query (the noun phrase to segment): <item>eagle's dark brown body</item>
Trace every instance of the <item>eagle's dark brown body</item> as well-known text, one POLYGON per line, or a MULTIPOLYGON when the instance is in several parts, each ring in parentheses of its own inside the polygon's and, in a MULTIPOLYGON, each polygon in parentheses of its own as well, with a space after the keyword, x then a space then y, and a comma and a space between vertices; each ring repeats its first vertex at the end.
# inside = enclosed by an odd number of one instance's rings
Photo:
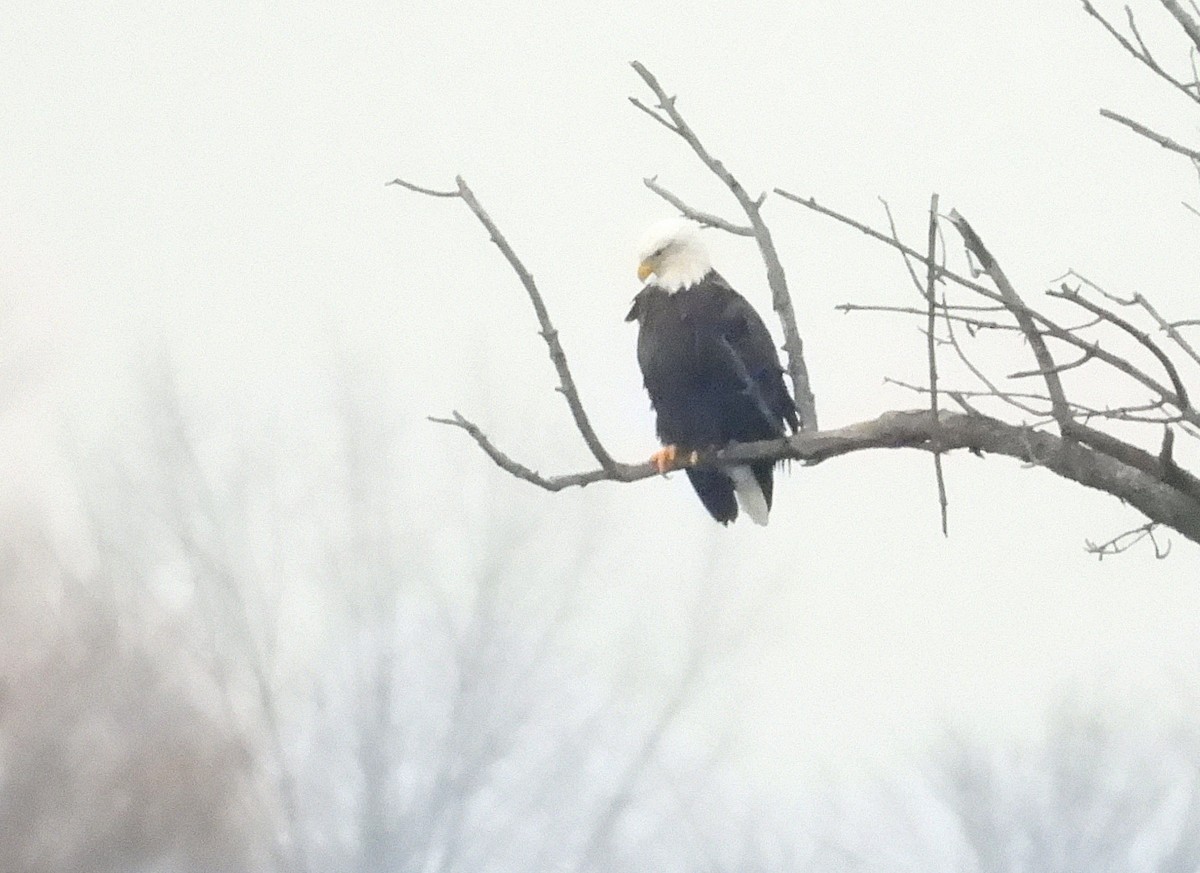
MULTIPOLYGON (((783 434, 786 423, 793 431, 799 426, 795 406, 783 380, 783 372, 771 335, 753 307, 714 271, 709 271, 700 282, 672 293, 650 284, 637 295, 627 319, 639 321, 638 359, 657 420, 657 433, 662 442, 690 451, 774 438, 783 434)), ((737 518, 738 507, 730 474, 718 469, 690 468, 686 472, 702 502, 716 520, 725 524, 737 518)), ((774 485, 771 462, 749 465, 769 509, 774 485)))

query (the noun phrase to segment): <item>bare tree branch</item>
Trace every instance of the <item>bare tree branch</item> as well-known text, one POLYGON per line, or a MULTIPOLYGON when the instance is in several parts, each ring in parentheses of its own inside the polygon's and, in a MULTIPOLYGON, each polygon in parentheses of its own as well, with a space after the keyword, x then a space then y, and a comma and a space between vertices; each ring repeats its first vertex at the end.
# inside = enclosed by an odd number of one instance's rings
MULTIPOLYGON (((1053 372, 1059 373, 1079 367, 1095 357, 1096 351, 1096 345, 1084 352, 1080 358, 1072 362, 1056 365, 1053 372)), ((1009 374, 1008 378, 1012 379, 1023 378, 1034 376, 1045 376, 1047 371, 1040 369, 1029 370, 1016 372, 1009 374)))
MULTIPOLYGON (((938 302, 938 308, 944 319, 958 322, 966 326, 969 331, 983 330, 1020 331, 1019 326, 957 314, 957 311, 965 307, 946 306, 944 302, 938 302)), ((859 312, 877 312, 927 316, 927 311, 913 307, 894 306, 873 304, 842 303, 833 308, 844 313, 859 312)))
POLYGON ((704 226, 720 229, 732 234, 750 237, 754 237, 754 231, 751 227, 735 224, 717 216, 691 207, 680 198, 659 184, 656 177, 648 177, 642 181, 648 188, 677 209, 683 216, 704 226))
MULTIPOLYGON (((1052 434, 981 415, 941 411, 936 419, 926 410, 886 413, 876 419, 825 431, 798 432, 784 439, 742 444, 700 453, 696 466, 728 466, 758 461, 798 460, 813 463, 867 449, 880 448, 918 448, 926 451, 964 449, 1003 455, 1038 464, 1071 481, 1109 493, 1200 544, 1200 500, 1164 480, 1158 459, 1144 451, 1140 459, 1129 446, 1128 458, 1140 462, 1134 465, 1103 450, 1074 444, 1052 434)), ((550 491, 605 481, 633 482, 659 475, 653 464, 645 463, 550 477, 520 476, 550 491)), ((480 436, 465 423, 443 420, 468 432, 481 446, 480 436)))
MULTIPOLYGON (((937 272, 936 261, 938 196, 935 192, 931 197, 929 212, 929 221, 927 241, 927 270, 925 291, 927 298, 927 349, 929 376, 930 411, 933 418, 938 420, 938 374, 936 354, 935 332, 937 309, 936 284, 937 272)), ((943 466, 940 451, 934 450, 933 455, 942 530, 944 536, 948 536, 948 503, 945 486, 943 466)))
POLYGON ((1188 356, 1200 364, 1200 356, 1194 348, 1179 332, 1176 324, 1170 323, 1163 319, 1154 306, 1141 293, 1135 293, 1133 300, 1135 304, 1139 305, 1151 316, 1176 344, 1180 346, 1188 356))
POLYGON ((1009 405, 1031 414, 1038 415, 1037 411, 1016 399, 1019 395, 1012 392, 1001 391, 969 357, 959 342, 951 319, 946 318, 947 335, 952 346, 960 360, 977 379, 987 388, 990 395, 1003 401, 1009 405))
MULTIPOLYGON (((1094 357, 1173 403, 1179 407, 1179 399, 1177 394, 1139 368, 1136 364, 1089 341, 1077 333, 1079 328, 1064 327, 1042 313, 1030 309, 1022 302, 1019 307, 1040 325, 1039 331, 1046 337, 1055 339, 1074 346, 1085 352, 1094 348, 1094 357)), ((814 198, 804 198, 778 188, 776 192, 785 198, 856 229, 873 239, 898 249, 925 264, 925 256, 916 250, 861 222, 816 202, 814 198)), ((1003 304, 1009 308, 1003 295, 999 292, 944 268, 938 268, 940 277, 977 293, 986 299, 1003 304)), ((1194 426, 1200 426, 1200 414, 1190 408, 1182 412, 1183 418, 1194 426)), ((1173 322, 1178 328, 1189 322, 1173 322)))
POLYGON ((803 347, 785 274, 769 230, 761 216, 762 197, 753 199, 722 162, 711 155, 677 109, 675 98, 668 95, 651 72, 637 60, 630 64, 658 99, 658 109, 669 117, 670 123, 665 122, 656 112, 635 101, 635 105, 652 115, 686 142, 701 160, 730 191, 747 216, 766 268, 768 283, 772 292, 772 303, 781 323, 784 336, 783 348, 787 356, 789 373, 798 410, 801 428, 805 430, 818 428, 815 402, 803 353, 803 347))
POLYGON ((1072 302, 1103 318, 1131 336, 1152 353, 1162 365, 1174 387, 1176 402, 1182 412, 1191 408, 1186 388, 1174 363, 1158 345, 1149 336, 1146 332, 1142 331, 1123 318, 1086 299, 1082 295, 1063 284, 1060 291, 1048 291, 1049 296, 1056 297, 1072 302))
POLYGON ((1100 114, 1127 127, 1136 133, 1156 143, 1166 149, 1188 157, 1194 161, 1200 161, 1200 151, 1183 145, 1172 139, 1120 114, 1101 108, 1100 114))
POLYGON ((497 448, 478 426, 454 411, 451 418, 428 417, 430 421, 459 428, 468 433, 488 456, 500 467, 512 475, 550 491, 558 491, 568 487, 583 486, 598 481, 636 481, 658 471, 650 464, 627 465, 613 462, 607 467, 587 473, 561 476, 545 477, 514 460, 497 448))
POLYGON ((669 121, 662 117, 660 113, 645 105, 642 101, 635 97, 628 97, 630 103, 640 110, 665 127, 673 133, 679 134, 679 130, 669 121))
MULTIPOLYGON (((896 224, 889 205, 883 197, 878 198, 884 209, 889 225, 891 236, 895 247, 903 252, 906 247, 901 244, 896 224)), ((904 263, 914 287, 921 296, 927 298, 928 293, 927 289, 918 276, 916 270, 906 254, 903 258, 904 263)), ((930 270, 936 270, 934 257, 930 254, 927 258, 923 257, 918 259, 930 270)))
POLYGON ((1155 536, 1155 532, 1159 525, 1153 521, 1122 533, 1103 543, 1095 543, 1091 541, 1085 541, 1085 548, 1088 553, 1095 554, 1101 561, 1104 557, 1120 554, 1127 551, 1143 540, 1148 538, 1154 547, 1155 557, 1160 560, 1166 558, 1172 549, 1169 540, 1165 547, 1160 547, 1155 536))
MULTIPOLYGON (((780 188, 774 188, 775 194, 856 229, 874 239, 898 250, 924 264, 926 260, 922 253, 898 240, 844 214, 818 203, 813 197, 805 198, 780 188)), ((939 268, 939 276, 988 297, 1001 301, 1000 295, 984 285, 943 268, 939 268)))
POLYGON ((541 334, 548 347, 550 356, 560 380, 560 389, 567 402, 576 425, 590 451, 603 468, 608 469, 615 467, 615 462, 602 445, 591 425, 582 404, 564 353, 546 307, 532 277, 460 175, 456 180, 459 193, 475 215, 488 231, 492 240, 501 251, 519 277, 529 296, 541 327, 541 334))
POLYGON ((1130 29, 1138 43, 1137 48, 1096 10, 1088 0, 1083 0, 1083 6, 1086 12, 1098 21, 1119 44, 1131 55, 1144 64, 1156 74, 1196 102, 1200 102, 1200 94, 1195 83, 1184 83, 1166 72, 1154 58, 1142 39, 1131 10, 1126 6, 1127 19, 1130 29))
POLYGON ((1181 5, 1177 0, 1159 0, 1162 4, 1178 22, 1196 48, 1200 51, 1200 25, 1181 5))
POLYGON ((445 191, 423 187, 399 178, 397 178, 385 184, 387 186, 396 185, 411 191, 422 194, 427 196, 445 198, 453 198, 461 196, 459 191, 445 191))
POLYGON ((1032 350, 1045 380, 1052 405, 1053 414, 1064 436, 1070 437, 1071 416, 1062 385, 1053 359, 1039 330, 1016 290, 981 239, 957 210, 953 210, 948 217, 963 237, 968 249, 978 260, 997 287, 1021 328, 1032 350))
POLYGON ((433 196, 460 196, 487 231, 492 241, 500 250, 522 283, 534 308, 541 329, 540 333, 547 345, 550 357, 560 380, 559 391, 565 398, 577 428, 591 453, 605 470, 615 470, 617 465, 600 441, 591 424, 585 411, 560 342, 544 302, 533 278, 462 177, 456 178, 457 192, 453 195, 421 188, 396 178, 393 183, 421 193, 433 196))

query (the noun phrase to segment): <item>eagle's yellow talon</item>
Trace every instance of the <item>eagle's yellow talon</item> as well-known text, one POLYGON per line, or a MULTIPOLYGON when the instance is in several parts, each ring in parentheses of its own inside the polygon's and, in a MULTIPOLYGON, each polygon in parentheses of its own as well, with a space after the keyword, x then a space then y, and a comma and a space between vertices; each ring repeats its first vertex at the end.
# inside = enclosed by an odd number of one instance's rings
POLYGON ((677 451, 677 447, 673 444, 665 446, 652 454, 649 462, 654 465, 659 474, 664 474, 674 468, 677 451))
POLYGON ((699 464, 699 453, 695 450, 689 452, 685 455, 681 455, 677 445, 670 444, 653 453, 650 459, 650 463, 655 466, 659 474, 664 474, 672 470, 699 464))

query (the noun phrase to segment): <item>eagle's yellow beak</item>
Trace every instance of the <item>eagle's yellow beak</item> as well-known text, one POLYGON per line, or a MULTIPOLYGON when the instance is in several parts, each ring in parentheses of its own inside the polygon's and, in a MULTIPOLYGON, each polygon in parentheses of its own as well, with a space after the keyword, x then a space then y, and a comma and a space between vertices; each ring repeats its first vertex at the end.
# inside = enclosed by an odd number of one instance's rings
POLYGON ((638 277, 640 281, 645 281, 649 275, 655 272, 655 268, 651 261, 648 259, 642 261, 639 265, 637 272, 638 277))

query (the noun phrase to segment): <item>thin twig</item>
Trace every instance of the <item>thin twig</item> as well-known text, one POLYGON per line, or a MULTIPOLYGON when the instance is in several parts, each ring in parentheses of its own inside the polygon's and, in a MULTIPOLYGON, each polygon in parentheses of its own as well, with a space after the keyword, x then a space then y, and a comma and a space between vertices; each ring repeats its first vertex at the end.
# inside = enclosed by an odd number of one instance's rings
MULTIPOLYGON (((819 203, 812 197, 806 198, 777 187, 775 193, 786 199, 854 228, 870 237, 893 247, 921 263, 926 263, 924 255, 920 252, 896 239, 885 234, 868 225, 819 203)), ((959 285, 996 300, 1001 300, 998 294, 984 285, 940 267, 938 275, 959 285)))
MULTIPOLYGON (((1200 364, 1200 356, 1187 340, 1174 328, 1178 325, 1166 321, 1148 299, 1139 292, 1135 292, 1132 297, 1126 298, 1109 292, 1093 281, 1073 270, 1069 271, 1053 281, 1059 283, 1066 278, 1073 278, 1095 291, 1107 299, 1121 306, 1138 306, 1145 310, 1158 325, 1174 341, 1196 362, 1200 364)), ((1101 316, 1097 316, 1102 320, 1108 320, 1101 316)))
POLYGON ((1108 300, 1122 306, 1132 306, 1136 302, 1133 297, 1126 298, 1107 290, 1094 281, 1072 269, 1053 280, 1050 284, 1060 284, 1066 279, 1074 279, 1090 288, 1108 300))
POLYGON ((396 178, 389 182, 385 183, 385 186, 396 185, 417 193, 432 197, 449 198, 460 197, 460 191, 447 191, 432 189, 414 184, 400 178, 396 178))
POLYGON ((1169 426, 1164 428, 1164 434, 1159 456, 1160 462, 1166 467, 1170 467, 1175 465, 1173 452, 1175 436, 1173 431, 1169 426))
MULTIPOLYGON (((1029 415, 1054 421, 1048 410, 1042 410, 1017 402, 1021 400, 1034 400, 1049 403, 1049 398, 1045 395, 1031 393, 1000 391, 992 389, 985 390, 971 389, 957 389, 953 391, 938 389, 941 394, 956 394, 962 397, 968 397, 977 399, 990 398, 1003 401, 1029 415)), ((925 396, 931 392, 926 385, 919 385, 892 377, 884 377, 883 382, 925 396)))
POLYGON ((1075 303, 1117 327, 1132 337, 1156 357, 1167 373, 1173 385, 1176 398, 1175 402, 1181 411, 1190 410, 1191 406, 1186 388, 1174 363, 1170 358, 1146 332, 1141 330, 1125 319, 1087 299, 1064 283, 1061 287, 1061 291, 1047 291, 1048 295, 1075 303))
POLYGON ((751 227, 735 224, 715 215, 691 207, 676 195, 659 184, 656 177, 648 177, 643 180, 645 186, 676 208, 683 216, 704 226, 717 228, 732 234, 750 237, 754 237, 754 231, 751 227))
MULTIPOLYGON (((1137 413, 1163 408, 1163 402, 1157 401, 1122 407, 1109 407, 1102 410, 1073 401, 1068 401, 1073 415, 1081 417, 1085 423, 1095 418, 1116 421, 1162 425, 1179 424, 1179 415, 1165 416, 1144 416, 1137 413)), ((1048 395, 1037 393, 971 389, 940 389, 939 393, 954 398, 991 399, 1003 401, 1039 419, 1044 418, 1051 424, 1054 420, 1048 409, 1044 411, 1016 402, 1022 400, 1050 403, 1048 395)), ((924 396, 929 393, 928 387, 885 376, 884 383, 894 385, 924 396)))
POLYGON ((659 113, 647 106, 639 99, 632 96, 628 98, 631 104, 648 115, 673 133, 679 134, 679 130, 670 122, 663 118, 659 113))
POLYGON ((1195 362, 1200 363, 1200 356, 1192 345, 1177 330, 1177 324, 1168 322, 1160 315, 1155 307, 1140 293, 1135 293, 1133 300, 1145 310, 1159 325, 1162 330, 1186 352, 1195 362))
POLYGON ((961 392, 949 390, 944 392, 962 408, 967 414, 979 416, 984 415, 981 411, 965 399, 965 395, 961 392))
POLYGON ((1152 55, 1141 36, 1132 10, 1127 5, 1125 9, 1128 23, 1130 30, 1137 42, 1143 58, 1152 64, 1154 68, 1161 69, 1153 60, 1152 55))
POLYGON ((1127 127, 1142 136, 1173 152, 1189 157, 1192 161, 1200 161, 1200 151, 1181 144, 1167 136, 1156 132, 1142 124, 1117 113, 1101 108, 1100 114, 1127 127))
MULTIPOLYGON (((889 225, 893 242, 898 249, 903 253, 905 248, 901 243, 895 222, 889 204, 884 198, 880 197, 879 201, 883 206, 889 225)), ((914 287, 922 297, 927 298, 928 290, 919 278, 909 258, 905 255, 903 259, 914 287)), ((926 265, 928 270, 935 270, 932 255, 929 260, 923 258, 919 259, 926 265)))
MULTIPOLYGON (((935 420, 939 416, 938 400, 938 375, 936 355, 935 330, 937 311, 936 284, 937 270, 936 261, 938 200, 938 193, 933 193, 930 200, 927 245, 927 268, 925 292, 927 299, 927 348, 930 394, 930 411, 935 420)), ((948 536, 948 507, 941 453, 935 450, 933 456, 942 531, 944 536, 948 536)))
MULTIPOLYGON (((943 304, 938 303, 939 307, 942 311, 943 317, 962 323, 970 329, 1017 331, 1021 329, 1015 325, 1004 324, 956 314, 957 307, 952 306, 942 309, 943 304)), ((911 307, 865 304, 842 303, 837 305, 833 308, 844 313, 859 312, 876 312, 904 314, 926 316, 928 311, 911 307)))
POLYGON ((1088 553, 1095 554, 1101 561, 1104 557, 1120 554, 1127 551, 1144 539, 1149 539, 1153 546, 1156 559, 1166 559, 1170 552, 1171 546, 1169 539, 1165 547, 1160 547, 1155 536, 1155 531, 1159 525, 1154 521, 1121 533, 1104 543, 1098 544, 1085 540, 1085 549, 1088 553))
POLYGON ((816 429, 818 425, 814 397, 803 353, 803 347, 785 274, 769 230, 761 216, 762 198, 753 199, 722 162, 711 155, 677 109, 675 98, 668 95, 653 74, 640 62, 634 61, 630 64, 658 99, 658 108, 671 120, 669 125, 654 111, 635 101, 641 108, 685 141, 705 165, 729 189, 747 217, 766 269, 768 283, 772 293, 772 305, 780 320, 784 336, 783 348, 787 356, 787 365, 802 429, 816 429))
POLYGON ((1200 103, 1200 93, 1197 93, 1195 86, 1184 83, 1166 72, 1155 60, 1142 39, 1131 10, 1126 6, 1127 18, 1131 31, 1139 44, 1137 48, 1107 20, 1095 10, 1091 3, 1084 0, 1083 5, 1086 12, 1098 21, 1125 50, 1159 76, 1193 100, 1200 103))
MULTIPOLYGON (((1053 368, 1053 372, 1059 373, 1079 367, 1095 357, 1097 345, 1092 345, 1078 360, 1064 364, 1058 364, 1053 368)), ((1023 378, 1034 376, 1045 376, 1048 372, 1040 368, 1036 369, 1016 372, 1009 374, 1008 378, 1012 379, 1023 378)))

